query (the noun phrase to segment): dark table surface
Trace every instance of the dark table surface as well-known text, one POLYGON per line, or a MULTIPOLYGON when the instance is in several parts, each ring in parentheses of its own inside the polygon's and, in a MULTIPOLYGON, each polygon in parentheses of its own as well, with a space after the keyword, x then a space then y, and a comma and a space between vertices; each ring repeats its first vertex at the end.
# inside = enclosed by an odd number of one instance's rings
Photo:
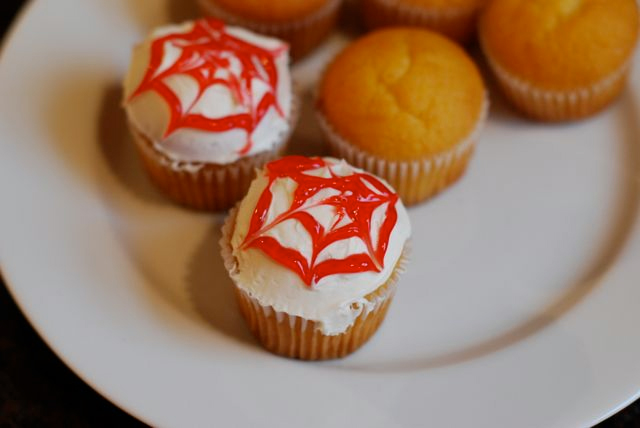
MULTIPOLYGON (((145 426, 113 405, 89 387, 64 365, 39 337, 26 320, 13 301, 0 276, 0 427, 58 427, 114 427, 145 426)), ((640 427, 640 399, 630 406, 597 426, 602 428, 617 427, 640 427)), ((1 0, 0 38, 2 38, 24 0, 1 0)))

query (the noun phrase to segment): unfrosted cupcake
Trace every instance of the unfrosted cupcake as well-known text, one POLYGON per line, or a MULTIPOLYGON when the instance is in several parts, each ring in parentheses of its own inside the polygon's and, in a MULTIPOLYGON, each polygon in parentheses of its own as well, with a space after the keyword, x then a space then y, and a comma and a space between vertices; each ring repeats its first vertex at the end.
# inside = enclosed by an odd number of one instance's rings
POLYGON ((372 32, 347 47, 328 67, 320 84, 317 105, 319 119, 333 154, 388 181, 399 193, 405 204, 415 204, 435 194, 459 178, 464 172, 473 152, 475 143, 486 117, 488 101, 483 81, 475 65, 462 48, 442 35, 424 29, 399 27, 372 32))
POLYGON ((229 208, 244 195, 254 175, 254 170, 281 153, 295 124, 296 113, 286 44, 280 40, 264 37, 236 27, 226 27, 220 20, 205 19, 159 28, 152 32, 146 40, 134 49, 131 64, 124 82, 124 105, 135 142, 144 166, 151 179, 165 194, 178 203, 197 209, 218 210, 229 208))
POLYGON ((638 8, 635 0, 494 0, 486 8, 480 20, 479 35, 485 56, 506 96, 521 111, 532 118, 550 121, 558 121, 582 118, 597 112, 609 104, 624 87, 638 36, 638 8))
POLYGON ((407 25, 424 27, 439 32, 460 42, 468 42, 475 33, 477 16, 487 0, 362 0, 362 9, 365 22, 369 28, 376 28, 384 26, 398 26, 407 25))
POLYGON ((292 58, 297 59, 307 54, 325 39, 335 25, 342 0, 197 0, 204 14, 219 18, 228 23, 241 26, 260 33, 283 39, 290 44, 292 58))
POLYGON ((396 288, 396 282, 404 267, 410 230, 408 215, 397 194, 382 180, 336 159, 290 156, 268 163, 253 182, 247 195, 230 214, 223 228, 221 243, 223 259, 235 286, 241 311, 252 332, 266 349, 280 355, 308 360, 337 358, 353 352, 370 338, 383 320, 396 288))

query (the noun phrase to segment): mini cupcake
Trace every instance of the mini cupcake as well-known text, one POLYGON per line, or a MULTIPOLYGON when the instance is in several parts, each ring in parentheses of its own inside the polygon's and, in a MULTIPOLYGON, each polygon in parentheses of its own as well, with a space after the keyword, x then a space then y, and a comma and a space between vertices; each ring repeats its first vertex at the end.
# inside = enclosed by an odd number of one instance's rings
POLYGON ((289 64, 287 45, 282 41, 261 36, 236 27, 226 27, 220 20, 206 19, 156 29, 142 44, 135 47, 130 68, 124 82, 124 105, 135 142, 144 167, 157 187, 173 200, 188 207, 206 210, 221 210, 231 207, 245 194, 257 168, 280 155, 294 126, 296 115, 289 64))
POLYGON ((294 59, 300 58, 308 53, 321 43, 335 26, 340 6, 342 0, 272 0, 268 1, 258 0, 198 0, 201 9, 204 14, 216 17, 228 23, 248 28, 259 33, 279 38, 288 42, 291 47, 291 54, 294 59))
POLYGON ((405 265, 410 228, 409 218, 397 194, 382 180, 336 159, 290 156, 268 163, 253 182, 247 195, 230 214, 223 228, 221 243, 223 260, 235 285, 241 311, 251 331, 267 350, 280 355, 308 360, 340 358, 356 350, 372 336, 383 320, 394 295, 397 280, 405 265))
POLYGON ((490 66, 506 96, 518 109, 531 118, 548 121, 559 121, 583 118, 597 112, 612 102, 624 87, 638 36, 638 8, 634 0, 549 0, 532 2, 527 0, 494 0, 487 6, 480 19, 479 32, 482 48, 490 66))
POLYGON ((487 0, 362 0, 362 9, 365 22, 369 28, 376 28, 384 26, 417 26, 424 27, 443 34, 460 42, 466 43, 471 40, 475 33, 477 16, 487 0))
POLYGON ((488 103, 485 87, 476 66, 460 46, 439 34, 424 29, 399 27, 372 32, 349 46, 329 65, 320 84, 317 105, 319 119, 333 154, 388 181, 399 193, 405 204, 414 204, 432 196, 458 179, 465 171, 486 116, 488 103))

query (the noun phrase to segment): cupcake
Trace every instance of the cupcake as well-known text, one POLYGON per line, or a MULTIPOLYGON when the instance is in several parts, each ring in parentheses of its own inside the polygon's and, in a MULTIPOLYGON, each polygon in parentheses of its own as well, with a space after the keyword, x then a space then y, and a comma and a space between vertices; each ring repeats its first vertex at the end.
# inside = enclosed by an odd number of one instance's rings
POLYGON ((268 1, 260 0, 198 0, 201 9, 204 14, 216 17, 228 23, 248 28, 259 33, 283 39, 290 44, 292 58, 297 59, 307 54, 322 42, 334 27, 337 19, 341 0, 272 0, 268 1))
POLYGON ((470 41, 475 33, 477 16, 487 0, 362 0, 362 10, 365 23, 369 28, 376 28, 384 26, 420 26, 436 31, 463 43, 470 41))
POLYGON ((443 36, 428 30, 400 27, 375 31, 356 41, 339 54, 326 70, 320 84, 317 103, 318 117, 333 154, 388 181, 398 192, 405 204, 414 204, 432 196, 458 179, 464 172, 474 149, 474 145, 486 117, 488 101, 484 84, 476 66, 461 47, 443 36))
POLYGON ((518 109, 531 118, 547 121, 559 121, 583 118, 597 112, 612 102, 624 87, 638 36, 638 8, 634 0, 547 0, 534 2, 526 0, 494 0, 487 6, 480 19, 479 36, 484 53, 504 94, 518 109))
POLYGON ((281 154, 294 126, 296 116, 287 47, 282 41, 257 35, 236 27, 228 27, 218 20, 205 19, 158 28, 142 43, 134 48, 131 65, 124 81, 124 106, 138 152, 148 175, 161 191, 175 201, 188 207, 205 210, 221 210, 231 207, 245 194, 257 168, 281 154))
POLYGON ((395 292, 397 280, 405 265, 410 228, 408 215, 397 194, 382 180, 351 166, 344 161, 331 158, 291 156, 268 163, 258 174, 245 198, 231 212, 224 225, 221 239, 222 255, 227 269, 235 284, 240 309, 251 331, 267 350, 280 355, 308 360, 340 358, 356 350, 372 336, 383 320, 395 292))

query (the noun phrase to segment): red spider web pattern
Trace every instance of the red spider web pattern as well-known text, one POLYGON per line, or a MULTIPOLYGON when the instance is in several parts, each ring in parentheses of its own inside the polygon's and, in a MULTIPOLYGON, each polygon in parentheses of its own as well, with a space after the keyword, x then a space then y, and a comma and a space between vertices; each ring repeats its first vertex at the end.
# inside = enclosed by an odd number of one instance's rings
POLYGON ((298 156, 290 156, 269 163, 266 167, 269 184, 260 197, 251 218, 249 229, 241 249, 252 248, 259 249, 276 262, 296 273, 307 286, 312 286, 328 275, 371 271, 380 272, 384 266, 384 257, 388 246, 389 238, 397 220, 396 203, 399 197, 378 179, 370 174, 359 172, 346 176, 336 175, 328 162, 321 158, 309 158, 298 156), (297 220, 310 235, 312 242, 312 253, 311 260, 307 260, 298 250, 282 246, 275 238, 265 235, 271 229, 289 219, 297 220), (291 206, 284 212, 276 216, 271 222, 267 223, 267 215, 273 199, 271 188, 275 180, 287 177, 297 182, 291 206), (317 258, 322 251, 334 242, 355 237, 361 239, 367 249, 366 253, 353 254, 343 259, 329 259, 316 263, 317 258), (321 205, 329 205, 335 210, 336 220, 331 227, 326 229, 306 210, 321 205), (383 204, 387 204, 386 212, 378 233, 378 239, 375 247, 372 241, 372 217, 375 210, 383 204), (309 204, 309 199, 324 189, 336 189, 340 193, 309 204), (305 171, 314 170, 323 167, 328 168, 330 177, 319 177, 305 174, 305 171), (338 226, 345 217, 352 221, 342 226, 338 226))
POLYGON ((273 106, 280 116, 285 117, 277 101, 276 90, 278 83, 278 74, 275 62, 276 58, 288 49, 286 45, 276 50, 268 50, 252 44, 231 35, 225 31, 225 24, 221 21, 209 18, 195 21, 193 29, 186 33, 173 33, 156 39, 152 42, 148 68, 140 84, 131 96, 130 100, 147 91, 155 91, 165 100, 170 110, 170 119, 164 136, 165 138, 180 128, 190 128, 207 131, 220 132, 238 128, 247 131, 247 144, 241 149, 240 154, 246 154, 251 148, 251 135, 269 109, 273 106), (229 89, 236 102, 244 107, 244 113, 214 119, 190 112, 209 87, 216 84, 223 85, 229 89), (188 108, 184 109, 179 98, 165 82, 166 78, 178 74, 187 75, 194 79, 198 86, 197 96, 188 108), (165 70, 161 70, 167 43, 181 50, 179 58, 165 70), (255 79, 264 82, 269 89, 259 100, 253 100, 252 89, 255 79), (234 57, 240 62, 242 69, 239 75, 231 73, 229 56, 234 57), (215 74, 220 69, 230 71, 225 73, 215 74))

